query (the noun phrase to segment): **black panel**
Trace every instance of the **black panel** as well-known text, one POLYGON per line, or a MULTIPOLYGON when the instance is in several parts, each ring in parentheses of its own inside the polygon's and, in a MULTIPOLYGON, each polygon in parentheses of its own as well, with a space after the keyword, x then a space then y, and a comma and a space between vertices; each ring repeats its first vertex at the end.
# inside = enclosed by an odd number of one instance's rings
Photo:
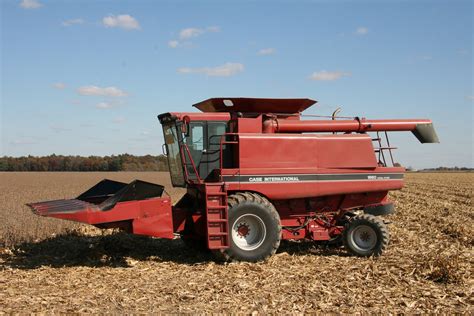
POLYGON ((155 197, 161 197, 164 190, 164 186, 143 181, 139 180, 135 180, 127 185, 117 192, 117 193, 100 204, 100 208, 103 210, 107 210, 113 208, 117 202, 121 202, 139 200, 143 200, 155 197))
POLYGON ((105 179, 104 179, 77 197, 78 201, 79 200, 98 204, 116 193, 120 190, 127 186, 127 184, 121 182, 105 179))

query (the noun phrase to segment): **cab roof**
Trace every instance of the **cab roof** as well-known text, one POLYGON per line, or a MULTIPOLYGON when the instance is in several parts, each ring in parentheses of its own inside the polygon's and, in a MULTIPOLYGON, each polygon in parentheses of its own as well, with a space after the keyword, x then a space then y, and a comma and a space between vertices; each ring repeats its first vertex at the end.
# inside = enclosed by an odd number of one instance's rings
POLYGON ((158 118, 160 121, 162 123, 174 120, 182 121, 185 117, 191 121, 230 121, 230 113, 210 113, 188 112, 168 112, 158 115, 158 118))
POLYGON ((211 98, 193 105, 193 106, 203 112, 230 112, 253 113, 282 113, 289 114, 300 113, 317 102, 317 101, 305 98, 287 99, 254 98, 229 97, 223 98, 211 98))

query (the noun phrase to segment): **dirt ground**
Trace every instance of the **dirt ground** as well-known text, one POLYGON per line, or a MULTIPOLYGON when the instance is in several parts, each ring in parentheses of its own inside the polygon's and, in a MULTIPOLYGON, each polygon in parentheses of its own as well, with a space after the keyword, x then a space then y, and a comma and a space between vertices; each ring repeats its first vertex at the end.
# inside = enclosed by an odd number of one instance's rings
POLYGON ((417 312, 474 313, 474 250, 474 215, 472 204, 473 173, 408 174, 405 190, 392 193, 398 212, 390 217, 391 243, 387 252, 379 258, 358 258, 347 255, 344 249, 318 247, 311 243, 284 242, 275 256, 262 263, 215 263, 211 255, 186 248, 180 240, 161 240, 99 230, 86 226, 32 215, 24 204, 33 201, 74 197, 103 178, 126 181, 137 178, 166 185, 169 193, 176 199, 182 194, 181 190, 171 189, 167 173, 0 173, 0 312, 98 312, 102 313, 151 312, 285 312, 355 312, 412 313, 417 312))

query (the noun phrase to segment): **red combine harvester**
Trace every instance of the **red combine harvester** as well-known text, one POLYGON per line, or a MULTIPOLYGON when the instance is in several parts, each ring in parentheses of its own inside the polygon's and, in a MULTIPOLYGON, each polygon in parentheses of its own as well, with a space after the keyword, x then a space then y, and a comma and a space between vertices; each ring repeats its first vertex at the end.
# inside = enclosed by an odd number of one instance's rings
POLYGON ((389 234, 384 222, 379 216, 394 213, 394 207, 388 198, 388 191, 402 189, 405 169, 394 162, 387 132, 398 131, 411 131, 421 143, 437 143, 438 139, 430 119, 368 120, 364 118, 342 118, 334 116, 315 120, 303 120, 302 112, 317 101, 306 99, 212 98, 194 105, 203 113, 165 113, 158 116, 163 128, 166 152, 173 187, 187 187, 187 193, 174 205, 162 186, 137 180, 129 184, 108 180, 104 180, 74 199, 42 202, 28 204, 36 214, 86 223, 102 228, 120 228, 134 234, 173 239, 179 236, 190 246, 210 249, 224 258, 232 260, 255 261, 265 259, 276 252, 281 240, 309 240, 344 244, 347 251, 359 256, 380 255, 388 246, 389 234))

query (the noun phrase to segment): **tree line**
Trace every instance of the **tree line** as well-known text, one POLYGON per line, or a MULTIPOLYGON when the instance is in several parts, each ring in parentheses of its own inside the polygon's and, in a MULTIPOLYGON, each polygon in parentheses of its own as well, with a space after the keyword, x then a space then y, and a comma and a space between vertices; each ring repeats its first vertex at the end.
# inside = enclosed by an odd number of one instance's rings
MULTIPOLYGON (((156 156, 149 155, 141 156, 126 154, 107 156, 91 156, 87 157, 79 156, 54 155, 40 157, 34 156, 12 157, 6 156, 0 157, 0 171, 168 171, 168 165, 166 156, 162 155, 156 156)), ((473 171, 473 168, 461 167, 440 167, 434 168, 416 170, 420 172, 473 171)), ((407 167, 407 171, 416 171, 411 167, 407 167)))
POLYGON ((432 168, 428 168, 420 170, 418 171, 423 172, 435 172, 454 171, 462 171, 460 172, 472 171, 474 170, 473 168, 465 167, 457 167, 459 166, 452 167, 446 167, 440 166, 442 167, 432 168))
POLYGON ((0 171, 168 171, 167 157, 163 155, 155 156, 150 155, 138 156, 126 154, 107 156, 91 156, 87 157, 79 156, 71 156, 57 155, 53 154, 48 156, 39 157, 35 156, 11 157, 6 156, 0 157, 0 171))

